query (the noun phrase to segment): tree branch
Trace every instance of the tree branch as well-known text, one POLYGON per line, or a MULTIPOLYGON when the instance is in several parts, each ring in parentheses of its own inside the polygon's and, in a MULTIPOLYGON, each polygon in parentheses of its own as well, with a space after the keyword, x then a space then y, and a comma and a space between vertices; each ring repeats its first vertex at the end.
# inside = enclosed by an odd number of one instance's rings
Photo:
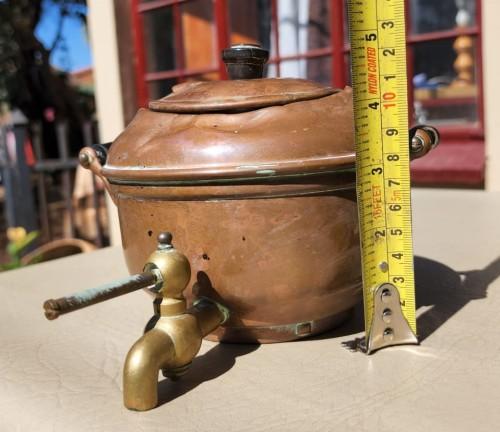
POLYGON ((48 50, 50 54, 58 45, 62 38, 62 32, 64 24, 64 21, 67 15, 67 10, 65 5, 61 5, 61 7, 58 24, 56 35, 51 46, 48 50))

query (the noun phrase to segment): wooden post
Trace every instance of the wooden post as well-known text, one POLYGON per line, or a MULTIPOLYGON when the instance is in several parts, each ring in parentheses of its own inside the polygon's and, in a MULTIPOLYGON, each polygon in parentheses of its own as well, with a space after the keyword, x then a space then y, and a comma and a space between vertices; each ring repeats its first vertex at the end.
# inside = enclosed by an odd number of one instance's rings
POLYGON ((29 232, 37 229, 37 221, 31 183, 31 171, 26 162, 25 152, 26 132, 26 123, 20 123, 13 126, 2 127, 0 134, 0 165, 5 192, 5 212, 8 227, 23 227, 29 232))
MULTIPOLYGON (((100 218, 100 206, 98 192, 96 185, 96 179, 94 174, 92 172, 92 194, 93 204, 95 211, 96 237, 95 242, 98 247, 103 247, 103 230, 100 218)), ((88 146, 92 145, 93 141, 92 136, 92 126, 91 121, 87 121, 82 125, 82 130, 84 141, 84 145, 88 146)))
MULTIPOLYGON (((72 201, 72 189, 71 172, 67 167, 62 170, 62 185, 63 199, 64 197, 66 211, 69 219, 69 230, 68 234, 70 238, 75 238, 74 211, 72 201)), ((60 161, 64 163, 68 162, 69 158, 68 147, 68 127, 66 122, 60 122, 56 124, 56 134, 60 161)))
MULTIPOLYGON (((41 228, 41 241, 46 242, 52 240, 52 235, 49 214, 49 210, 47 198, 46 177, 44 171, 38 171, 37 176, 37 189, 41 228)), ((44 158, 44 154, 42 146, 42 127, 41 123, 37 122, 32 124, 31 128, 32 132, 32 142, 35 155, 36 161, 42 161, 44 158)))

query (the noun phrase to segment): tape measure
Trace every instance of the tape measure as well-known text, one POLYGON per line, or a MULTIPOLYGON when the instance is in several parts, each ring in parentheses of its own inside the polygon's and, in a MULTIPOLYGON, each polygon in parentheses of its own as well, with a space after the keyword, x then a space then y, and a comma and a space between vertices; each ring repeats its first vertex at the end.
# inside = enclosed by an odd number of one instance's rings
POLYGON ((406 343, 417 343, 416 332, 415 296, 412 237, 407 87, 404 0, 349 0, 349 14, 356 141, 356 163, 358 207, 360 227, 365 323, 365 351, 369 353, 385 346, 406 343))

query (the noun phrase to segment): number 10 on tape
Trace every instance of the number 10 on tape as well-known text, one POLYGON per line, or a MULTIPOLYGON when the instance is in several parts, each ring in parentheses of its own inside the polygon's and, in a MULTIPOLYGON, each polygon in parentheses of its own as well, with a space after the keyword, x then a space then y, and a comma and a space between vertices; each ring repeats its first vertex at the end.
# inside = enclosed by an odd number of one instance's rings
POLYGON ((365 324, 366 337, 361 348, 368 353, 390 345, 417 343, 416 330, 410 190, 407 86, 404 0, 349 0, 349 14, 356 141, 356 165, 358 210, 360 226, 365 324))

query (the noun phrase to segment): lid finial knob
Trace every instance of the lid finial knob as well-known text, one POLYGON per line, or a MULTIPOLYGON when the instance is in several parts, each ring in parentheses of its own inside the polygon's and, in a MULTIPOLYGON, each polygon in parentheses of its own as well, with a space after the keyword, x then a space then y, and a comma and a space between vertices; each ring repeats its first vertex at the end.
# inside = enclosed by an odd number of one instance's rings
POLYGON ((231 80, 240 79, 254 79, 263 77, 264 66, 269 57, 269 51, 256 44, 240 44, 236 45, 232 45, 230 48, 222 50, 222 58, 225 64, 229 76, 231 80))

